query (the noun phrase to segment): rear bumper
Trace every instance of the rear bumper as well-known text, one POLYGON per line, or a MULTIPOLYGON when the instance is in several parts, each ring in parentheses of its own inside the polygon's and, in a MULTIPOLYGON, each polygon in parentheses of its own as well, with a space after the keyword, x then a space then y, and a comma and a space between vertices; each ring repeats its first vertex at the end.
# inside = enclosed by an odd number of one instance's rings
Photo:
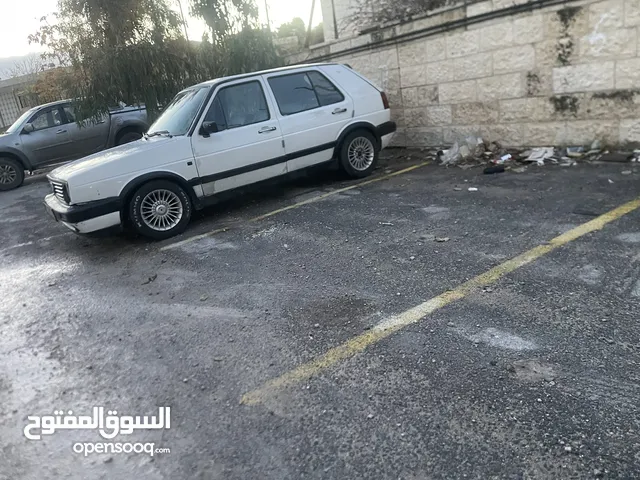
POLYGON ((397 128, 396 122, 391 121, 381 124, 376 127, 379 138, 381 138, 385 136, 396 132, 397 128))
POLYGON ((121 225, 120 209, 121 205, 119 199, 107 199, 88 203, 80 205, 64 205, 54 194, 50 194, 45 197, 44 202, 47 212, 56 220, 77 233, 91 233, 121 225))
POLYGON ((391 121, 382 124, 377 127, 377 132, 381 142, 380 149, 385 149, 391 142, 395 134, 397 127, 395 122, 391 121))

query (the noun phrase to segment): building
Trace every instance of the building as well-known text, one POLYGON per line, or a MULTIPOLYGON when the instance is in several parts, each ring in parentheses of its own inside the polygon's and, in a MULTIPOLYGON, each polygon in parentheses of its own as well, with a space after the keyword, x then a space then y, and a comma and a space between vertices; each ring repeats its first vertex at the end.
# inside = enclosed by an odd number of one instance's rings
POLYGON ((28 87, 34 83, 34 75, 26 75, 24 76, 16 77, 5 80, 0 80, 0 132, 4 131, 26 110, 35 105, 31 97, 27 92, 28 87))
POLYGON ((389 93, 393 116, 399 125, 396 144, 404 146, 429 146, 450 144, 466 135, 477 135, 487 140, 496 140, 507 146, 589 145, 595 138, 606 144, 640 144, 640 0, 477 0, 321 0, 326 42, 287 58, 288 63, 331 61, 346 63, 367 76, 389 93))

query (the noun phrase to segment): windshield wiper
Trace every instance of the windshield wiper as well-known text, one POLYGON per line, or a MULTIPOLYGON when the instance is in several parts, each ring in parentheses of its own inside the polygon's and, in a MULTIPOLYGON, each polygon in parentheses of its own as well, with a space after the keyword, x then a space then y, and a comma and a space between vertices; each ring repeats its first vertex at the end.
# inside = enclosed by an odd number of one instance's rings
POLYGON ((168 130, 160 130, 162 131, 157 131, 150 133, 145 133, 145 138, 148 138, 156 136, 164 135, 170 138, 174 137, 173 136, 168 130))

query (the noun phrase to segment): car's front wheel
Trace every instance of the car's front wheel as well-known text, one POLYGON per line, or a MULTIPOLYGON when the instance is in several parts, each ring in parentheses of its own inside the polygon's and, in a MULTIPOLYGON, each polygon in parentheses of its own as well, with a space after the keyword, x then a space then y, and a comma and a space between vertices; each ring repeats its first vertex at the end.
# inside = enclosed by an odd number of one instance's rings
POLYGON ((7 191, 19 187, 24 182, 24 168, 19 162, 11 158, 4 157, 0 157, 0 191, 7 191))
POLYGON ((136 191, 129 205, 129 218, 135 230, 142 235, 157 240, 169 238, 183 232, 187 227, 191 217, 192 209, 191 200, 183 188, 177 184, 166 180, 156 180, 145 184, 136 191))
POLYGON ((365 130, 358 130, 351 133, 347 136, 342 144, 339 154, 339 158, 342 169, 350 176, 354 178, 361 178, 367 176, 372 172, 376 165, 378 157, 378 143, 374 136, 369 132, 365 130))

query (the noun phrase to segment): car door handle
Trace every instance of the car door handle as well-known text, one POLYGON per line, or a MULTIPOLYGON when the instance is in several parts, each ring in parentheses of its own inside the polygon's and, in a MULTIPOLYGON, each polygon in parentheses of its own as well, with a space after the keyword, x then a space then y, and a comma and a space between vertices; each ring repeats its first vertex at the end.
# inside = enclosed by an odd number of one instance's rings
POLYGON ((276 127, 272 126, 270 127, 265 127, 261 128, 258 132, 259 134, 271 132, 276 130, 276 127))
POLYGON ((95 123, 99 124, 104 124, 105 122, 105 120, 100 120, 95 123))
POLYGON ((57 131, 56 132, 57 135, 65 133, 67 133, 67 130, 66 129, 62 129, 57 131))
POLYGON ((337 108, 331 113, 334 114, 339 114, 347 112, 347 108, 337 108))

